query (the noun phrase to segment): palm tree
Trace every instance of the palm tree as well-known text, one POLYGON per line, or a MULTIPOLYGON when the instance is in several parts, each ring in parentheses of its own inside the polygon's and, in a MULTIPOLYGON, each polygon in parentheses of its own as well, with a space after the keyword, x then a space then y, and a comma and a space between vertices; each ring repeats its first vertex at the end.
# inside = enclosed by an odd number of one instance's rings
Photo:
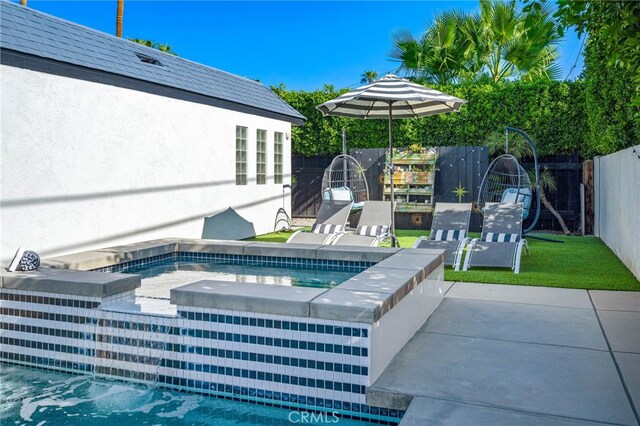
POLYGON ((470 63, 471 45, 465 37, 461 30, 469 18, 465 13, 455 12, 445 12, 438 16, 433 23, 420 38, 416 39, 408 30, 398 30, 393 33, 394 45, 390 53, 391 59, 401 63, 398 72, 404 73, 408 77, 417 81, 441 84, 446 84, 454 82, 467 72, 467 67, 470 63))
POLYGON ((148 47, 153 48, 158 50, 175 56, 180 56, 173 50, 172 46, 168 44, 158 43, 151 40, 148 40, 136 38, 129 38, 127 39, 134 42, 148 47))
POLYGON ((416 80, 445 84, 462 80, 477 79, 487 75, 494 83, 515 76, 525 80, 558 78, 561 70, 556 63, 558 56, 557 45, 561 39, 548 7, 533 8, 526 14, 519 12, 514 1, 506 2, 498 0, 481 0, 480 12, 473 15, 448 11, 439 15, 418 40, 410 32, 401 30, 393 33, 394 45, 390 54, 392 60, 400 62, 399 71, 416 80))
POLYGON ((122 37, 123 26, 124 4, 124 0, 117 0, 116 22, 116 37, 122 37))
POLYGON ((474 49, 485 54, 485 67, 493 82, 497 82, 508 77, 516 76, 526 80, 541 78, 546 79, 553 79, 560 76, 560 68, 555 62, 558 57, 557 45, 561 39, 551 15, 548 5, 532 10, 526 14, 520 13, 517 9, 515 1, 505 2, 497 0, 481 0, 481 6, 480 13, 475 18, 477 25, 474 36, 474 49))
MULTIPOLYGON (((554 192, 557 190, 557 185, 555 179, 547 168, 544 168, 539 174, 538 179, 541 202, 548 211, 553 214, 558 221, 565 235, 570 235, 571 233, 559 212, 554 208, 547 198, 545 191, 554 192)), ((529 177, 533 183, 535 180, 535 170, 528 170, 529 177)))
POLYGON ((378 76, 378 73, 375 71, 365 71, 361 76, 361 83, 370 83, 374 81, 378 76))
POLYGON ((178 56, 178 55, 173 49, 171 45, 163 43, 154 43, 153 47, 163 52, 176 56, 178 56))

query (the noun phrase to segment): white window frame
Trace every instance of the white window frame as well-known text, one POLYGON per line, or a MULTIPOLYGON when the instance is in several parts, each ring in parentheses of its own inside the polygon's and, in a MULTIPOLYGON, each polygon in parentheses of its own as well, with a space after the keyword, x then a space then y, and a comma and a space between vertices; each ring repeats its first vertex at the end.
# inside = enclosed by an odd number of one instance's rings
POLYGON ((261 185, 265 185, 267 178, 267 130, 257 129, 256 134, 256 184, 261 185))
POLYGON ((283 184, 283 168, 284 166, 283 161, 284 139, 284 134, 281 132, 274 132, 274 184, 283 184))
POLYGON ((236 126, 236 153, 235 162, 236 186, 242 186, 247 185, 247 164, 248 166, 247 157, 247 134, 248 128, 243 126, 236 126))

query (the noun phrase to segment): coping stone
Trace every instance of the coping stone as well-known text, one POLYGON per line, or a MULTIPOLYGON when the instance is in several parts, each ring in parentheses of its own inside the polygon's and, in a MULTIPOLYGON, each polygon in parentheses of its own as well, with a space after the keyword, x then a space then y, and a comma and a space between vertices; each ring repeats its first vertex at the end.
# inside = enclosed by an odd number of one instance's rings
POLYGON ((399 426, 420 426, 429 425, 452 426, 464 425, 485 426, 503 425, 536 426, 550 424, 558 426, 577 426, 602 425, 602 423, 570 418, 544 415, 487 406, 466 404, 453 401, 449 401, 423 397, 415 397, 409 406, 399 426))
POLYGON ((362 247, 355 251, 353 247, 339 246, 323 246, 317 250, 317 258, 323 260, 339 260, 350 261, 379 262, 399 252, 401 249, 397 248, 375 247, 362 247))
POLYGON ((464 282, 456 282, 452 288, 447 292, 446 297, 468 299, 531 304, 588 309, 593 309, 592 305, 586 290, 542 287, 496 284, 470 283, 464 282))
POLYGON ((393 256, 379 262, 376 266, 379 267, 397 269, 405 269, 417 271, 421 273, 419 281, 421 281, 432 273, 444 260, 444 250, 433 250, 434 254, 420 255, 416 255, 401 249, 401 251, 393 256))
POLYGON ((133 243, 126 244, 104 248, 100 249, 96 251, 117 252, 131 252, 164 246, 170 246, 170 248, 175 250, 178 239, 174 238, 163 238, 161 239, 156 239, 133 243))
POLYGON ((323 293, 327 292, 327 289, 322 289, 302 287, 293 287, 277 285, 268 285, 257 283, 202 280, 172 289, 170 293, 170 302, 175 305, 208 308, 224 309, 240 311, 303 317, 308 317, 310 312, 309 303, 323 293))
POLYGON ((328 291, 314 299, 310 304, 310 316, 314 318, 343 321, 349 321, 370 324, 380 319, 393 305, 393 295, 385 293, 344 290, 339 286, 328 291))
MULTIPOLYGON (((392 409, 403 410, 407 410, 414 399, 418 398, 406 393, 396 392, 388 390, 381 390, 369 387, 365 390, 365 403, 368 405, 378 407, 395 407, 392 409)), ((433 423, 424 423, 428 425, 433 423)))
POLYGON ((170 254, 177 250, 177 244, 175 239, 161 239, 100 249, 43 259, 43 265, 55 268, 82 270, 88 270, 110 266, 117 264, 159 255, 170 254))
POLYGON ((247 255, 294 258, 317 259, 317 250, 323 245, 302 244, 291 243, 287 244, 281 243, 253 243, 245 247, 244 254, 247 255))
POLYGON ((114 253, 107 253, 100 251, 87 251, 79 253, 42 259, 41 264, 44 267, 63 269, 80 270, 89 270, 99 268, 116 264, 120 262, 118 254, 114 253))
POLYGON ((640 312, 640 292, 624 291, 593 290, 589 290, 589 293, 597 310, 628 311, 640 312))
POLYGON ((393 298, 393 304, 397 303, 423 280, 421 271, 417 271, 409 269, 400 269, 386 268, 375 265, 347 280, 339 286, 340 290, 347 290, 365 292, 372 292, 390 294, 393 298))
POLYGON ((133 261, 150 257, 174 253, 177 249, 177 243, 174 241, 167 243, 151 241, 149 242, 141 243, 117 247, 100 250, 104 252, 110 252, 118 254, 119 262, 126 262, 133 261))
POLYGON ((84 271, 50 268, 42 268, 35 271, 23 272, 3 272, 2 288, 39 292, 94 297, 104 297, 136 289, 141 285, 140 275, 126 274, 113 274, 98 272, 84 271))
POLYGON ((441 249, 425 248, 403 248, 401 251, 406 254, 417 255, 415 256, 436 255, 442 254, 444 255, 445 250, 441 249))
POLYGON ((177 247, 177 251, 182 252, 189 252, 198 253, 202 252, 219 254, 244 255, 244 251, 246 246, 253 244, 252 242, 242 241, 214 240, 200 239, 183 239, 178 241, 177 247))

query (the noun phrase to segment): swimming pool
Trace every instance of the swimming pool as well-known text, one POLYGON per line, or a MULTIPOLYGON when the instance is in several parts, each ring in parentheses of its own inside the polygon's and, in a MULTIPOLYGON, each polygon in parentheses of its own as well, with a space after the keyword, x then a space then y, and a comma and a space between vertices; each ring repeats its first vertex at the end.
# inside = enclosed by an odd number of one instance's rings
POLYGON ((168 297, 170 289, 199 280, 210 280, 236 282, 253 282, 263 284, 318 288, 332 288, 342 283, 373 265, 373 262, 313 262, 297 259, 267 258, 263 256, 235 256, 231 255, 178 252, 163 256, 144 262, 129 262, 102 269, 106 271, 141 275, 143 290, 159 297, 164 293, 168 297))
MULTIPOLYGON (((182 424, 186 425, 287 426, 300 422, 303 417, 310 419, 312 414, 303 410, 284 409, 178 392, 159 388, 105 380, 88 376, 81 376, 4 364, 0 364, 0 414, 3 424, 60 425, 89 426, 182 424)), ((344 426, 365 426, 370 423, 334 417, 330 412, 313 413, 315 419, 321 419, 344 426)))
POLYGON ((0 291, 0 361, 109 379, 293 409, 335 412, 341 416, 396 424, 404 413, 384 408, 385 401, 367 401, 366 390, 440 303, 446 288, 443 279, 442 253, 425 250, 320 246, 266 243, 175 240, 159 240, 42 260, 47 270, 4 274, 0 291), (311 266, 326 275, 335 271, 356 274, 334 288, 320 288, 205 279, 176 286, 157 296, 144 291, 140 276, 120 272, 185 257, 190 261, 212 260, 300 269, 311 266))

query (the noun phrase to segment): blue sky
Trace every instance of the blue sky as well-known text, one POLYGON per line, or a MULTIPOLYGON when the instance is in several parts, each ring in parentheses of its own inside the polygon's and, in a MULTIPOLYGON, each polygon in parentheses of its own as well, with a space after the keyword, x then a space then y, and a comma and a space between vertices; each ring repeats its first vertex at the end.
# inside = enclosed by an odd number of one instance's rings
MULTIPOLYGON (((283 2, 267 1, 254 2, 244 1, 227 2, 213 1, 143 1, 125 0, 124 37, 151 39, 157 42, 169 44, 182 57, 249 78, 258 79, 267 85, 283 83, 290 89, 315 90, 328 83, 340 88, 358 85, 363 72, 369 70, 377 71, 380 75, 396 69, 397 64, 389 60, 388 54, 392 46, 391 35, 394 29, 408 29, 417 37, 439 11, 450 9, 473 11, 478 8, 478 1, 343 2, 339 1, 314 2, 310 1, 283 2)), ((46 1, 28 0, 28 7, 111 34, 115 32, 116 1, 46 1)), ((560 61, 565 79, 577 59, 581 43, 575 34, 569 33, 560 47, 561 55, 560 61)), ((576 79, 582 68, 582 57, 570 77, 576 79)))

